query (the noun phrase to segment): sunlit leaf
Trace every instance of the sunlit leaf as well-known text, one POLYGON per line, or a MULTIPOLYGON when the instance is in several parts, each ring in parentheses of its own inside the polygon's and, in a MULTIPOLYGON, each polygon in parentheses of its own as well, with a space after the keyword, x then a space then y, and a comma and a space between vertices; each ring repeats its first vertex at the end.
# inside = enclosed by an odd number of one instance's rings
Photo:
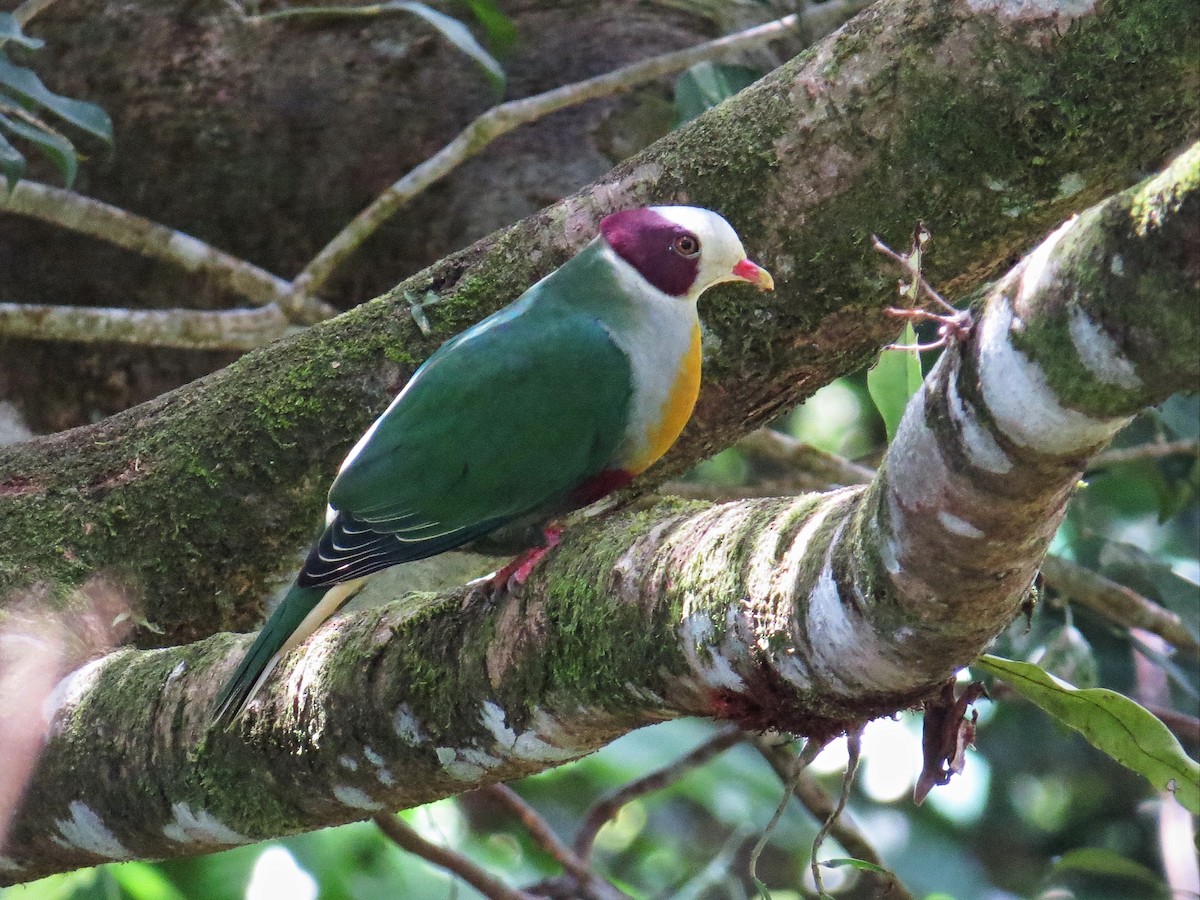
POLYGON ((1078 731, 1093 745, 1126 767, 1143 775, 1159 790, 1171 790, 1182 805, 1194 814, 1200 813, 1200 765, 1185 754, 1178 740, 1157 717, 1129 698, 1108 689, 1079 689, 1058 680, 1037 666, 985 654, 973 665, 1003 680, 1022 696, 1034 703, 1062 723, 1078 731))
POLYGON ((74 126, 110 144, 113 140, 112 123, 107 113, 96 104, 64 97, 49 90, 32 70, 12 63, 0 51, 0 90, 5 91, 22 101, 48 110, 74 126))
POLYGON ((0 46, 8 42, 33 50, 39 49, 44 46, 44 41, 24 34, 19 22, 13 14, 8 12, 2 12, 0 16, 0 46))
MULTIPOLYGON (((914 350, 885 350, 867 375, 868 391, 885 423, 889 443, 893 440, 910 398, 920 389, 923 378, 919 353, 914 350)), ((899 342, 902 347, 916 344, 916 337, 911 323, 906 323, 899 342)))
POLYGON ((22 138, 33 144, 55 165, 68 188, 72 186, 78 170, 78 158, 73 144, 62 135, 36 127, 20 120, 0 115, 0 129, 22 138))
POLYGON ((678 123, 687 122, 727 99, 758 79, 761 73, 744 66, 714 64, 708 60, 696 64, 684 72, 677 80, 675 86, 675 103, 678 123))
POLYGON ((505 82, 505 74, 499 63, 475 38, 463 23, 422 3, 405 0, 396 0, 383 5, 383 8, 403 10, 423 19, 439 31, 443 37, 476 62, 486 71, 489 77, 498 88, 502 89, 505 82))

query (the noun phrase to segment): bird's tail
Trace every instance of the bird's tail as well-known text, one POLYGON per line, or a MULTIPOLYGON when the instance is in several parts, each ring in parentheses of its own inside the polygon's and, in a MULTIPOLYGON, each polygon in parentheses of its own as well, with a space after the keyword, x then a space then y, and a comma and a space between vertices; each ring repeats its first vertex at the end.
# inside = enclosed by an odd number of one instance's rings
POLYGON ((218 698, 214 723, 229 725, 234 721, 261 687, 282 657, 301 642, 358 590, 365 579, 357 579, 331 587, 303 587, 294 583, 258 635, 218 698))

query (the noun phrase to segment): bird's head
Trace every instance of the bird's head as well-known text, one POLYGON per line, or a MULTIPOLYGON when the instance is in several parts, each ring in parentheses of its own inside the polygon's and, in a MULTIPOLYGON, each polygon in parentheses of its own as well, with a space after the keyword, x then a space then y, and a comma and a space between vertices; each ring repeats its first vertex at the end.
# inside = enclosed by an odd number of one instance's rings
POLYGON ((614 213, 604 218, 600 226, 601 234, 612 250, 654 287, 668 295, 694 301, 705 290, 715 284, 730 281, 746 281, 764 290, 773 290, 773 277, 764 269, 749 260, 735 231, 723 217, 707 209, 682 206, 655 206, 614 213))

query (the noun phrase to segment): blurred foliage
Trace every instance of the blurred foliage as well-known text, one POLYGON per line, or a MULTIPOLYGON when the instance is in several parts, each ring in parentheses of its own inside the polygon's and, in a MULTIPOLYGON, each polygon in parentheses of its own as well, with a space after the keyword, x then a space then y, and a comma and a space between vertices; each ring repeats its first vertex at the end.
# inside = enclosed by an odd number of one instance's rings
POLYGON ((10 191, 25 173, 26 157, 9 138, 15 138, 35 148, 53 164, 69 188, 73 183, 78 169, 79 155, 72 141, 43 117, 48 112, 58 120, 109 145, 113 142, 112 122, 106 112, 95 104, 65 97, 50 91, 32 69, 12 62, 7 53, 10 47, 26 54, 42 48, 44 42, 24 34, 19 23, 12 13, 0 13, 0 173, 5 176, 10 191))

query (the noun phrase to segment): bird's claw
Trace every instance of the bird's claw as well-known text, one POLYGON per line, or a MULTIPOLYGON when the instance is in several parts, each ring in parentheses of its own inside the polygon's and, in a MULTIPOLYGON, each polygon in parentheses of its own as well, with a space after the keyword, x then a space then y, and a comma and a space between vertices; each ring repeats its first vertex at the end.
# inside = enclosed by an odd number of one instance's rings
POLYGON ((557 527, 548 527, 543 532, 544 544, 525 550, 506 565, 492 573, 473 580, 469 584, 468 600, 475 596, 480 596, 490 602, 495 600, 504 594, 519 595, 526 581, 543 558, 560 543, 562 529, 557 527))

